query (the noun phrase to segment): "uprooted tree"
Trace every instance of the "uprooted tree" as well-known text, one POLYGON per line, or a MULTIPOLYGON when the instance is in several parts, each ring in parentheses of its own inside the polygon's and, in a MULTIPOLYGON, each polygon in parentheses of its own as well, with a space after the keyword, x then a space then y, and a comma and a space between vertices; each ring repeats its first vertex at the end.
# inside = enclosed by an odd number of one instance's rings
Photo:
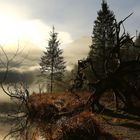
POLYGON ((123 23, 126 19, 132 15, 131 13, 129 16, 128 16, 123 20, 118 23, 116 21, 116 27, 115 31, 116 41, 114 45, 115 46, 111 48, 107 60, 106 58, 104 62, 105 68, 105 77, 102 77, 94 68, 93 64, 93 60, 89 57, 85 60, 79 60, 78 63, 78 68, 77 75, 74 81, 75 81, 70 91, 74 91, 74 89, 77 89, 82 87, 84 79, 81 75, 85 75, 84 70, 88 67, 90 67, 97 80, 96 82, 87 84, 89 85, 93 93, 87 102, 91 104, 91 105, 94 111, 95 108, 95 104, 100 110, 102 108, 102 104, 101 106, 99 102, 103 94, 106 90, 112 89, 115 94, 116 98, 116 106, 118 109, 118 98, 123 102, 126 108, 133 108, 132 97, 135 96, 135 98, 140 99, 140 95, 139 93, 140 89, 139 85, 140 79, 139 80, 140 72, 140 61, 138 56, 137 59, 123 62, 121 59, 120 51, 123 46, 129 43, 130 44, 134 46, 135 46, 133 39, 129 35, 125 33, 125 29, 124 28, 123 23), (124 31, 121 36, 120 33, 121 27, 123 27, 124 31))

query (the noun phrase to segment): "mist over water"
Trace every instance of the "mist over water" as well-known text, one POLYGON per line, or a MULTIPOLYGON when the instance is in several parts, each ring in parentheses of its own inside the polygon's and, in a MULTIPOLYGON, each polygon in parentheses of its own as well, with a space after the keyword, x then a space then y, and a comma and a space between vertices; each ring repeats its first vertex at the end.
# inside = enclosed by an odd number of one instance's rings
MULTIPOLYGON (((10 102, 11 100, 9 96, 7 94, 6 96, 6 92, 5 94, 1 87, 0 86, 0 102, 10 102)), ((39 85, 35 84, 33 84, 27 87, 30 87, 28 88, 30 95, 34 92, 37 93, 39 93, 39 85)), ((46 87, 40 87, 42 88, 42 92, 45 92, 46 91, 46 87)), ((7 89, 7 86, 5 86, 5 89, 7 89)))
MULTIPOLYGON (((6 112, 2 113, 0 109, 0 140, 4 140, 2 139, 9 133, 12 128, 14 124, 13 122, 8 120, 7 118, 6 120, 6 116, 8 116, 8 112, 7 114, 6 112)), ((8 95, 7 96, 1 88, 0 89, 0 103, 8 102, 12 102, 13 104, 13 102, 8 95)), ((38 85, 30 85, 28 91, 29 89, 29 93, 32 94, 34 92, 39 93, 38 85)), ((44 139, 40 137, 38 140, 42 140, 44 139)), ((9 140, 13 140, 16 138, 12 138, 9 140)), ((7 109, 7 112, 10 110, 8 109, 7 109)), ((5 88, 6 89, 7 89, 6 85, 5 88)), ((41 90, 43 91, 46 89, 42 90, 44 89, 41 90)), ((32 133, 32 130, 31 131, 32 133)))

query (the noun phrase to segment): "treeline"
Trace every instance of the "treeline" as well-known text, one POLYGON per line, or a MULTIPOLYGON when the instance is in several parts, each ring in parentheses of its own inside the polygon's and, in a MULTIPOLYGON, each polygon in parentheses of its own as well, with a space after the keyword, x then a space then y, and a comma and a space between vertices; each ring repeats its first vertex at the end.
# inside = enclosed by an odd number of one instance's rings
POLYGON ((16 112, 17 109, 18 111, 18 107, 15 103, 11 102, 0 102, 0 113, 4 114, 3 113, 5 114, 10 113, 16 112))
POLYGON ((35 73, 36 75, 35 71, 34 74, 31 70, 31 72, 23 72, 15 71, 9 70, 11 71, 8 71, 5 81, 4 78, 5 76, 5 71, 0 71, 0 80, 2 83, 4 79, 4 85, 5 84, 16 83, 22 82, 25 83, 29 85, 32 84, 35 78, 35 73))

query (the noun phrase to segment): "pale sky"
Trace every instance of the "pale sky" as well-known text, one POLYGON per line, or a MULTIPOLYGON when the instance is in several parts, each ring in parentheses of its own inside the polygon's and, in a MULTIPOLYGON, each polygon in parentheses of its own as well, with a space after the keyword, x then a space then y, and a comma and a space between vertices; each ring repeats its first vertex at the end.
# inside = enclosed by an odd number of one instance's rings
MULTIPOLYGON (((97 12, 101 7, 101 0, 1 0, 0 3, 0 42, 5 44, 10 43, 19 39, 23 40, 24 39, 29 40, 37 44, 47 40, 50 29, 53 25, 55 26, 57 31, 60 33, 60 37, 63 43, 68 43, 74 40, 83 36, 91 36, 93 23, 97 16, 97 12)), ((128 31, 132 34, 134 34, 136 29, 139 30, 140 28, 140 0, 107 0, 109 6, 111 10, 113 10, 118 20, 122 19, 128 15, 132 12, 134 12, 133 16, 126 22, 126 27, 128 31)))

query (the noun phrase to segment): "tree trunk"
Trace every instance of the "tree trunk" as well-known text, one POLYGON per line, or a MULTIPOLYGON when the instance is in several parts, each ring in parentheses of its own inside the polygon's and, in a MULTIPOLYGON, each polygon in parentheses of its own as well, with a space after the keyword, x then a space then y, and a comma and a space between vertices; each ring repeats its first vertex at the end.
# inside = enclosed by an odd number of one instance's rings
POLYGON ((52 58, 51 73, 51 79, 50 84, 51 82, 50 89, 50 93, 52 93, 53 89, 53 83, 54 71, 54 59, 52 58))

